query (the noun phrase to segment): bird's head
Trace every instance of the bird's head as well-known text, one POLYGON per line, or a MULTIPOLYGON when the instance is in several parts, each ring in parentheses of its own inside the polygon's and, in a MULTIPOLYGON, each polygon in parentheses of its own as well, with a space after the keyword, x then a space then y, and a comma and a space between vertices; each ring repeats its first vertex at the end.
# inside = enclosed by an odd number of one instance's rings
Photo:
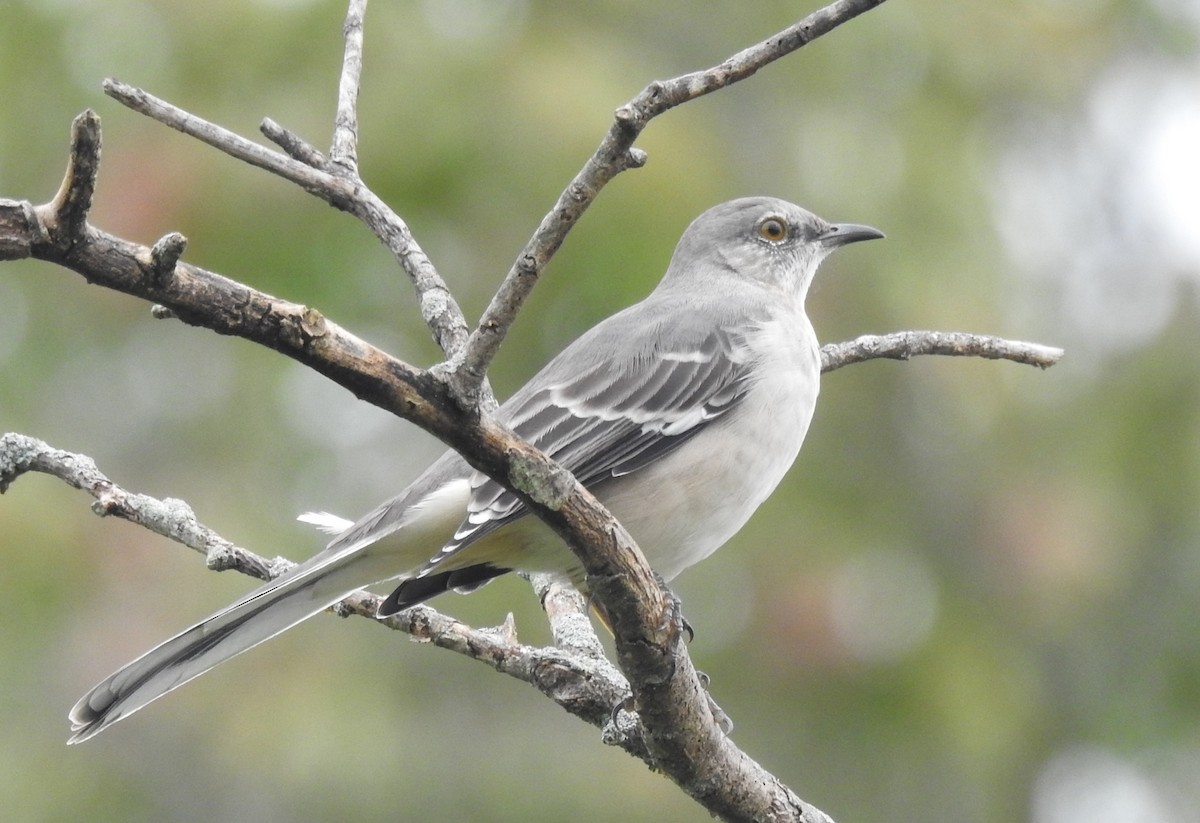
POLYGON ((839 247, 856 242, 884 237, 883 233, 871 227, 852 223, 831 223, 796 205, 777 198, 753 197, 732 200, 713 207, 696 218, 681 237, 664 281, 694 281, 698 288, 706 278, 732 278, 739 282, 759 284, 802 300, 821 261, 839 247))

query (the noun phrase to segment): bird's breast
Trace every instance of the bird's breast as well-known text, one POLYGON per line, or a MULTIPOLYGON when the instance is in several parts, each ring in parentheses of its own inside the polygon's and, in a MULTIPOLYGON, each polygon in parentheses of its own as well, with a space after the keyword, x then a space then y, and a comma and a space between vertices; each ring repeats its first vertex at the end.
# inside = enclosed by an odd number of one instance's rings
POLYGON ((760 324, 746 339, 756 367, 747 394, 736 407, 701 431, 691 441, 658 462, 605 488, 599 496, 639 543, 651 565, 667 579, 705 558, 732 537, 775 489, 797 457, 811 421, 819 388, 819 349, 810 324, 803 316, 760 324))

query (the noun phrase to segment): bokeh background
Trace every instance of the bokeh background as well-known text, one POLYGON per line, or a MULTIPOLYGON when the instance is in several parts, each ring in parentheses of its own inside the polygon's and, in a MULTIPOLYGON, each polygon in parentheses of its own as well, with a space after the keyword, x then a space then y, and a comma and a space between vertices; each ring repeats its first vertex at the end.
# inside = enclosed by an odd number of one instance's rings
MULTIPOLYGON (((690 650, 749 753, 840 822, 1079 823, 1098 819, 1174 823, 1200 820, 1200 160, 1200 6, 1193 0, 1062 0, 1002 3, 893 0, 741 84, 665 115, 642 136, 650 164, 613 182, 563 246, 501 353, 492 377, 504 396, 581 330, 652 288, 686 222, 711 204, 743 194, 776 193, 832 218, 879 225, 889 240, 848 249, 825 266, 809 305, 822 340, 919 327, 984 332, 1064 346, 1068 356, 1053 370, 950 357, 864 364, 828 375, 810 438, 795 470, 741 536, 677 584, 697 636, 690 650)), ((125 523, 95 518, 86 497, 45 476, 26 476, 0 499, 0 807, 9 821, 704 820, 708 816, 671 785, 520 684, 470 662, 361 622, 319 618, 206 676, 84 746, 65 748, 67 709, 97 678, 251 587, 251 580, 206 572, 201 557, 125 523)), ((340 60, 342 3, 311 0, 187 3, 158 0, 5 0, 0 35, 0 196, 47 201, 60 181, 70 118, 90 106, 104 118, 104 159, 93 222, 145 244, 174 229, 190 238, 186 259, 322 312, 417 365, 437 361, 403 275, 363 227, 298 190, 122 108, 99 91, 113 75, 251 137, 265 115, 327 145, 340 60)), ((355 517, 398 489, 441 450, 434 440, 274 353, 150 316, 148 306, 43 263, 0 266, 0 425, 91 456, 127 489, 187 499, 203 522, 259 553, 303 558, 322 542, 292 518, 313 508, 355 517)), ((360 156, 365 177, 404 217, 474 318, 523 242, 604 133, 613 110, 650 81, 710 65, 817 8, 817 3, 549 2, 542 0, 376 2, 368 12, 360 156)), ((525 584, 513 579, 436 605, 483 626, 514 612, 523 640, 544 641, 545 625, 525 584)))

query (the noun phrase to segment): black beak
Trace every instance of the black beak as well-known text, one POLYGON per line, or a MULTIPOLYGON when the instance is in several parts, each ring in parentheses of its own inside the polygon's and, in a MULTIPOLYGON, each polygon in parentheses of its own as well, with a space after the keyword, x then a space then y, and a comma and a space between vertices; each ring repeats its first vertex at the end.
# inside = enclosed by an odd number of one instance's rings
POLYGON ((884 233, 870 226, 848 223, 832 224, 818 237, 819 242, 828 247, 835 248, 857 242, 875 239, 881 239, 885 237, 884 233))

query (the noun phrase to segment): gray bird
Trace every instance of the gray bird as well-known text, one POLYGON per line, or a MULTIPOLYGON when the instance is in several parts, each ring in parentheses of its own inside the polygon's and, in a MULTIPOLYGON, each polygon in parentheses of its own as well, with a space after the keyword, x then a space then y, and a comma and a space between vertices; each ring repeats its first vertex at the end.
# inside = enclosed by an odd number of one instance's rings
MULTIPOLYGON (((652 566, 666 581, 703 559, 731 538, 774 490, 798 454, 812 418, 819 388, 820 350, 803 303, 819 263, 839 246, 885 236, 874 228, 853 224, 832 224, 782 199, 759 197, 729 201, 704 212, 684 231, 661 283, 647 298, 603 321, 566 348, 499 408, 498 417, 573 473, 628 528, 652 566)), ((382 581, 401 580, 378 611, 384 617, 449 590, 470 591, 511 570, 558 572, 582 588, 585 573, 564 542, 509 492, 449 450, 401 493, 352 524, 320 514, 301 518, 339 530, 330 545, 298 567, 170 639, 98 683, 71 710, 72 743, 84 741, 180 685, 332 605, 353 591, 382 581)))

